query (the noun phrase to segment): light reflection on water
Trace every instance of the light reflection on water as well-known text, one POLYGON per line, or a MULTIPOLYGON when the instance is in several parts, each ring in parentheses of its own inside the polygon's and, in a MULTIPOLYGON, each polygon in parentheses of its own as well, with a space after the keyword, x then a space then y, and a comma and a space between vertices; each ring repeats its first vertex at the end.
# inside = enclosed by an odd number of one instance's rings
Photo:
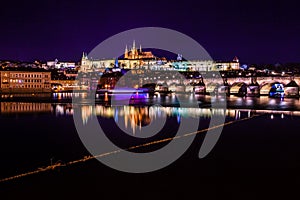
MULTIPOLYGON (((226 101, 229 108, 241 108, 239 107, 248 108, 253 108, 281 110, 300 110, 300 103, 299 98, 271 98, 267 96, 253 97, 239 97, 231 95, 231 96, 225 98, 221 96, 217 96, 186 94, 171 94, 167 95, 158 95, 152 96, 146 95, 146 98, 141 101, 145 105, 160 104, 164 104, 169 106, 173 106, 178 105, 178 100, 175 96, 185 96, 184 100, 188 101, 183 103, 195 102, 196 100, 200 106, 211 102, 215 103, 222 102, 226 101)), ((81 99, 83 103, 90 103, 90 101, 84 101, 85 99, 92 100, 87 93, 52 93, 52 100, 70 100, 75 97, 81 99)), ((110 95, 99 95, 102 97, 100 98, 98 93, 98 98, 96 98, 96 102, 100 103, 110 103, 110 95)), ((113 96, 114 100, 119 99, 113 96)), ((125 105, 123 101, 122 105, 125 105)))
MULTIPOLYGON (((78 105, 81 112, 81 116, 83 124, 87 124, 89 120, 93 115, 102 118, 113 119, 118 123, 122 123, 126 129, 130 129, 134 133, 143 127, 149 125, 154 120, 161 120, 165 117, 174 117, 179 125, 182 118, 198 118, 208 120, 213 116, 225 116, 227 120, 237 120, 251 117, 255 115, 268 114, 271 121, 275 117, 283 119, 287 116, 300 116, 300 111, 296 111, 278 110, 246 108, 240 109, 235 109, 201 108, 175 107, 149 106, 106 106, 98 104, 94 106, 88 105, 78 105)), ((5 114, 40 113, 47 113, 59 117, 73 116, 74 110, 71 103, 60 103, 16 102, 1 102, 1 108, 0 110, 3 117, 5 114)), ((263 104, 269 105, 272 104, 277 104, 280 106, 286 106, 291 102, 298 101, 293 99, 289 102, 276 99, 260 98, 259 101, 255 101, 255 103, 260 102, 259 107, 263 104)), ((238 102, 244 101, 253 105, 254 99, 247 99, 237 98, 234 100, 238 102)))
MULTIPOLYGON (((81 106, 82 117, 83 123, 87 123, 89 119, 92 115, 105 118, 114 118, 116 122, 121 118, 125 118, 125 123, 132 125, 131 128, 143 125, 149 124, 149 120, 154 119, 158 119, 162 117, 163 113, 165 113, 167 117, 176 117, 179 124, 181 118, 194 118, 209 119, 213 116, 224 116, 228 119, 233 120, 237 120, 251 117, 257 115, 267 114, 271 116, 280 115, 282 119, 285 115, 292 116, 300 116, 300 111, 285 111, 267 110, 245 109, 221 109, 213 108, 215 109, 207 108, 190 108, 168 107, 151 107, 147 106, 145 107, 123 106, 108 107, 100 105, 96 105, 95 107, 89 106, 81 106)), ((126 127, 129 125, 125 125, 126 127)))
MULTIPOLYGON (((7 114, 34 113, 48 113, 57 116, 72 116, 74 112, 72 103, 62 103, 64 99, 67 102, 74 97, 82 99, 81 104, 75 105, 80 106, 82 122, 86 124, 93 115, 102 118, 112 118, 117 123, 122 123, 126 129, 130 129, 134 134, 138 130, 156 120, 163 120, 164 117, 174 117, 179 125, 182 118, 197 118, 210 120, 211 116, 225 116, 227 120, 237 120, 259 114, 268 114, 271 120, 278 114, 282 120, 286 115, 291 116, 300 116, 300 105, 299 98, 270 98, 266 96, 256 97, 241 97, 231 96, 226 98, 215 96, 186 94, 186 100, 193 102, 196 100, 201 108, 189 108, 188 103, 183 107, 172 107, 177 100, 176 95, 173 94, 161 96, 161 95, 151 97, 147 96, 146 103, 138 106, 127 106, 127 104, 110 106, 97 102, 95 106, 91 106, 87 93, 53 93, 51 99, 58 100, 57 103, 23 102, 1 102, 0 114, 7 114), (212 109, 206 104, 212 102, 217 103, 227 100, 227 109, 212 109), (165 107, 150 106, 162 103, 165 107)), ((108 96, 104 96, 103 101, 108 102, 108 96)))

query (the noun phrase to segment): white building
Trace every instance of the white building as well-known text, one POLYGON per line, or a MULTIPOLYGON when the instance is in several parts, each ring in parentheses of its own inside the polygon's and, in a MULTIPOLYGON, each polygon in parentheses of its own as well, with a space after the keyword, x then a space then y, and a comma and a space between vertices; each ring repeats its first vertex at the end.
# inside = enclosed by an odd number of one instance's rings
POLYGON ((52 67, 58 69, 71 68, 75 68, 76 64, 75 62, 60 62, 56 59, 53 61, 47 61, 47 65, 48 67, 52 67))

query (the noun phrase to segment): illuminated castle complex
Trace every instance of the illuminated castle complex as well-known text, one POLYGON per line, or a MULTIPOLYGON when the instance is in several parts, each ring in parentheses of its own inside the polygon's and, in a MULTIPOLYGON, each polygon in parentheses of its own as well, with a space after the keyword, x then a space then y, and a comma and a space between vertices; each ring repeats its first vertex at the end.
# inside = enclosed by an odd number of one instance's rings
POLYGON ((151 53, 153 52, 147 51, 143 52, 142 49, 141 44, 139 50, 136 48, 135 41, 133 41, 133 45, 131 49, 130 48, 130 52, 128 49, 126 44, 126 46, 124 55, 124 59, 152 59, 156 57, 151 53))
POLYGON ((221 71, 236 70, 240 69, 239 59, 236 57, 231 61, 224 61, 202 60, 192 60, 186 61, 182 60, 182 56, 180 53, 177 60, 168 60, 164 58, 155 57, 151 51, 143 51, 141 45, 138 49, 136 46, 135 41, 133 41, 132 47, 128 48, 127 44, 126 46, 123 58, 116 58, 96 59, 88 58, 88 54, 83 53, 81 61, 81 72, 87 72, 98 71, 103 72, 109 69, 113 70, 128 69, 140 69, 163 70, 191 71, 221 71))

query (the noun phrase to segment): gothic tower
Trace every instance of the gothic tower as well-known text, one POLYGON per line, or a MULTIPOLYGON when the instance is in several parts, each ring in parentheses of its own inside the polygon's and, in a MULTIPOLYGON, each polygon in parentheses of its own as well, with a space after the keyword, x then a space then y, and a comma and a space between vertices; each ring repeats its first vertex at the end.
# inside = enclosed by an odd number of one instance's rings
POLYGON ((83 52, 81 60, 81 65, 86 65, 86 63, 88 59, 87 54, 84 52, 83 52))
POLYGON ((124 56, 125 59, 128 59, 128 49, 126 44, 126 46, 124 56))

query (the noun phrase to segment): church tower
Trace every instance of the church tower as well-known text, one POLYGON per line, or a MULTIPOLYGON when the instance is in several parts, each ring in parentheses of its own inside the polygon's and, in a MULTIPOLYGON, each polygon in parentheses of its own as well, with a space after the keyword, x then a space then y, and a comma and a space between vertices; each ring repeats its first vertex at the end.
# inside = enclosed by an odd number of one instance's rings
POLYGON ((125 59, 128 59, 128 49, 126 44, 126 46, 124 56, 125 59))
POLYGON ((83 52, 81 60, 81 65, 86 65, 87 63, 88 58, 86 53, 84 52, 83 52))
POLYGON ((87 53, 83 52, 81 60, 81 69, 80 70, 84 72, 85 72, 90 64, 90 62, 88 58, 87 53))
POLYGON ((136 53, 135 40, 133 42, 133 46, 131 52, 131 56, 132 54, 131 59, 135 59, 137 55, 136 53))

